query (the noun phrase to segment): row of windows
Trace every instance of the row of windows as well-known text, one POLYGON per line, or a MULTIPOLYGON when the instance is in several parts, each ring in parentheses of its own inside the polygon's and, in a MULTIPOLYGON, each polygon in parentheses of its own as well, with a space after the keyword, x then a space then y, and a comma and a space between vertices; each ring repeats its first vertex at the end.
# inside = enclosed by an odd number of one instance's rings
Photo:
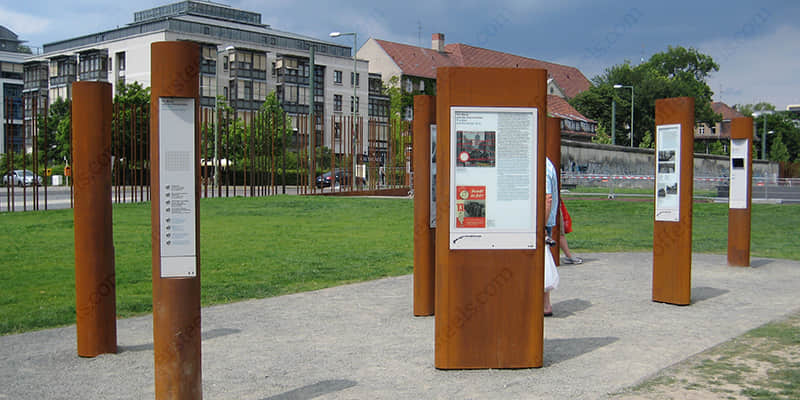
MULTIPOLYGON (((337 112, 342 112, 342 95, 334 95, 334 111, 337 112)), ((357 96, 355 99, 355 113, 359 112, 359 99, 357 96)), ((353 112, 353 96, 350 96, 350 112, 353 112)))
MULTIPOLYGON (((237 41, 248 42, 263 45, 308 51, 313 43, 304 40, 272 35, 268 35, 256 32, 186 21, 176 20, 169 20, 169 29, 180 32, 206 35, 216 37, 230 41, 237 41)), ((317 52, 343 57, 350 57, 350 49, 346 47, 333 46, 322 44, 314 44, 317 52)))

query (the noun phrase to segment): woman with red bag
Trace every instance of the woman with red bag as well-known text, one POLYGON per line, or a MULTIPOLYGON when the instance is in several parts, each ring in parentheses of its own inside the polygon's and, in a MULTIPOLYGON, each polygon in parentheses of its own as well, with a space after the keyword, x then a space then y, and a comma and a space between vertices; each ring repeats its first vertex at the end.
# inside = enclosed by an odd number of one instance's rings
POLYGON ((559 244, 560 249, 564 252, 565 257, 564 262, 566 264, 582 264, 584 260, 581 258, 573 255, 569 249, 566 237, 566 234, 572 232, 572 221, 563 201, 564 200, 559 199, 560 215, 560 222, 561 232, 559 244))

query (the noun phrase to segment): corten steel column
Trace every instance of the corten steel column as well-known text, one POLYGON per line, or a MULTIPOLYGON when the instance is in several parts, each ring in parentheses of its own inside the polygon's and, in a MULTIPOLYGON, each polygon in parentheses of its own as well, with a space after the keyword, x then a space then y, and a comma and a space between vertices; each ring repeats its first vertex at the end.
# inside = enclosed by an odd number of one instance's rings
MULTIPOLYGON (((545 149, 546 155, 551 161, 556 169, 558 179, 557 186, 560 192, 561 184, 561 119, 556 117, 547 117, 545 143, 545 149)), ((556 224, 550 237, 557 243, 550 248, 556 265, 560 266, 560 244, 561 226, 560 209, 558 209, 556 224)), ((559 204, 553 204, 552 207, 559 207, 559 204)))
POLYGON ((192 278, 161 278, 161 221, 159 217, 159 207, 162 197, 159 174, 160 162, 159 147, 160 135, 167 132, 159 132, 159 97, 193 98, 195 106, 195 136, 194 150, 195 180, 193 189, 195 193, 195 211, 199 205, 199 151, 199 79, 199 46, 194 43, 182 41, 178 42, 156 42, 151 45, 151 114, 150 124, 151 188, 152 261, 155 385, 156 399, 202 399, 200 282, 199 233, 199 213, 195 213, 196 263, 196 276, 192 278))
POLYGON ((435 228, 431 228, 431 151, 430 147, 431 139, 431 125, 436 123, 436 101, 435 96, 425 95, 416 95, 414 99, 414 119, 413 124, 414 140, 413 153, 414 187, 416 188, 414 198, 414 291, 413 312, 415 316, 425 316, 434 314, 435 276, 435 228))
POLYGON ((100 354, 117 352, 116 321, 115 268, 112 226, 111 177, 111 153, 112 85, 102 82, 74 82, 73 87, 72 130, 74 193, 75 275, 78 355, 84 357, 93 357, 100 354))
POLYGON ((695 114, 695 100, 690 97, 656 99, 655 110, 655 126, 676 124, 680 124, 680 159, 674 161, 680 165, 679 188, 679 221, 673 222, 654 220, 653 251, 653 276, 652 301, 681 305, 690 305, 691 299, 692 216, 693 174, 693 154, 695 114))
POLYGON ((437 199, 437 210, 435 288, 435 367, 443 369, 494 368, 542 367, 543 333, 544 254, 544 198, 546 94, 547 72, 542 69, 514 68, 475 68, 445 67, 437 69, 437 199), (529 155, 536 166, 536 222, 536 249, 502 250, 450 250, 450 175, 455 172, 450 170, 451 106, 484 107, 529 107, 538 109, 536 155, 529 155))
MULTIPOLYGON (((746 141, 746 156, 743 163, 746 179, 746 203, 744 208, 735 207, 731 202, 729 209, 728 234, 728 255, 727 259, 730 266, 750 266, 751 222, 752 182, 752 155, 753 121, 751 117, 733 118, 731 126, 731 141, 740 140, 746 141)), ((731 184, 728 192, 733 192, 734 188, 731 184)), ((740 167, 733 164, 732 168, 740 167)), ((729 176, 733 177, 733 170, 729 176)))

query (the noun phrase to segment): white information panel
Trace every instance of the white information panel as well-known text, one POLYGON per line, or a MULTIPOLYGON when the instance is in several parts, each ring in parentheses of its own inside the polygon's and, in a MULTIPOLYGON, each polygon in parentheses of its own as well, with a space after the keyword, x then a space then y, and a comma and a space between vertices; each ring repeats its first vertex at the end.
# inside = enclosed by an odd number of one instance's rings
POLYGON ((680 217, 680 162, 681 128, 680 124, 657 125, 656 156, 655 207, 655 221, 661 221, 678 222, 680 217))
POLYGON ((430 161, 430 222, 430 228, 436 228, 436 155, 436 144, 437 126, 434 124, 430 124, 430 152, 431 156, 430 161))
POLYGON ((748 184, 750 173, 748 166, 750 144, 748 139, 731 139, 731 162, 729 192, 729 208, 739 209, 743 209, 747 208, 748 192, 748 184))
POLYGON ((450 216, 450 249, 536 249, 537 154, 538 114, 537 108, 450 107, 450 216))
POLYGON ((197 277, 196 256, 195 161, 195 102, 193 98, 159 98, 159 165, 160 197, 159 209, 161 232, 161 278, 180 277, 197 277))

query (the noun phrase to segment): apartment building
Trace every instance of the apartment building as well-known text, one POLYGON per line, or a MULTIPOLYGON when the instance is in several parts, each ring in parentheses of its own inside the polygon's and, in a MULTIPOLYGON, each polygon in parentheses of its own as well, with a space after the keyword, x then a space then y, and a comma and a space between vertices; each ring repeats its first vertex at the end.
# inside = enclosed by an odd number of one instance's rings
POLYGON ((22 92, 23 88, 23 63, 26 53, 21 52, 20 46, 22 42, 15 33, 0 25, 0 97, 0 114, 3 118, 0 122, 0 153, 6 153, 8 149, 18 153, 25 148, 30 148, 31 143, 25 143, 23 128, 22 92))
POLYGON ((138 82, 146 87, 150 86, 150 46, 153 42, 188 40, 201 45, 200 76, 201 107, 213 108, 216 96, 223 96, 240 117, 249 120, 249 114, 261 107, 270 92, 275 91, 283 109, 291 115, 307 114, 313 104, 317 117, 317 142, 331 143, 333 129, 330 123, 332 114, 351 115, 351 109, 342 106, 353 98, 353 85, 356 85, 356 114, 361 117, 368 117, 365 108, 358 109, 359 101, 368 99, 368 86, 366 80, 368 66, 365 60, 357 60, 357 74, 353 76, 352 48, 339 43, 281 31, 262 23, 260 13, 233 8, 225 5, 197 0, 187 0, 136 12, 132 23, 122 27, 46 44, 42 54, 27 59, 25 65, 25 83, 26 99, 46 97, 51 102, 58 98, 71 98, 71 83, 75 81, 108 81, 116 88, 119 83, 138 82), (310 67, 310 50, 315 49, 315 67, 310 67), (315 93, 310 93, 310 78, 315 80, 315 93))

